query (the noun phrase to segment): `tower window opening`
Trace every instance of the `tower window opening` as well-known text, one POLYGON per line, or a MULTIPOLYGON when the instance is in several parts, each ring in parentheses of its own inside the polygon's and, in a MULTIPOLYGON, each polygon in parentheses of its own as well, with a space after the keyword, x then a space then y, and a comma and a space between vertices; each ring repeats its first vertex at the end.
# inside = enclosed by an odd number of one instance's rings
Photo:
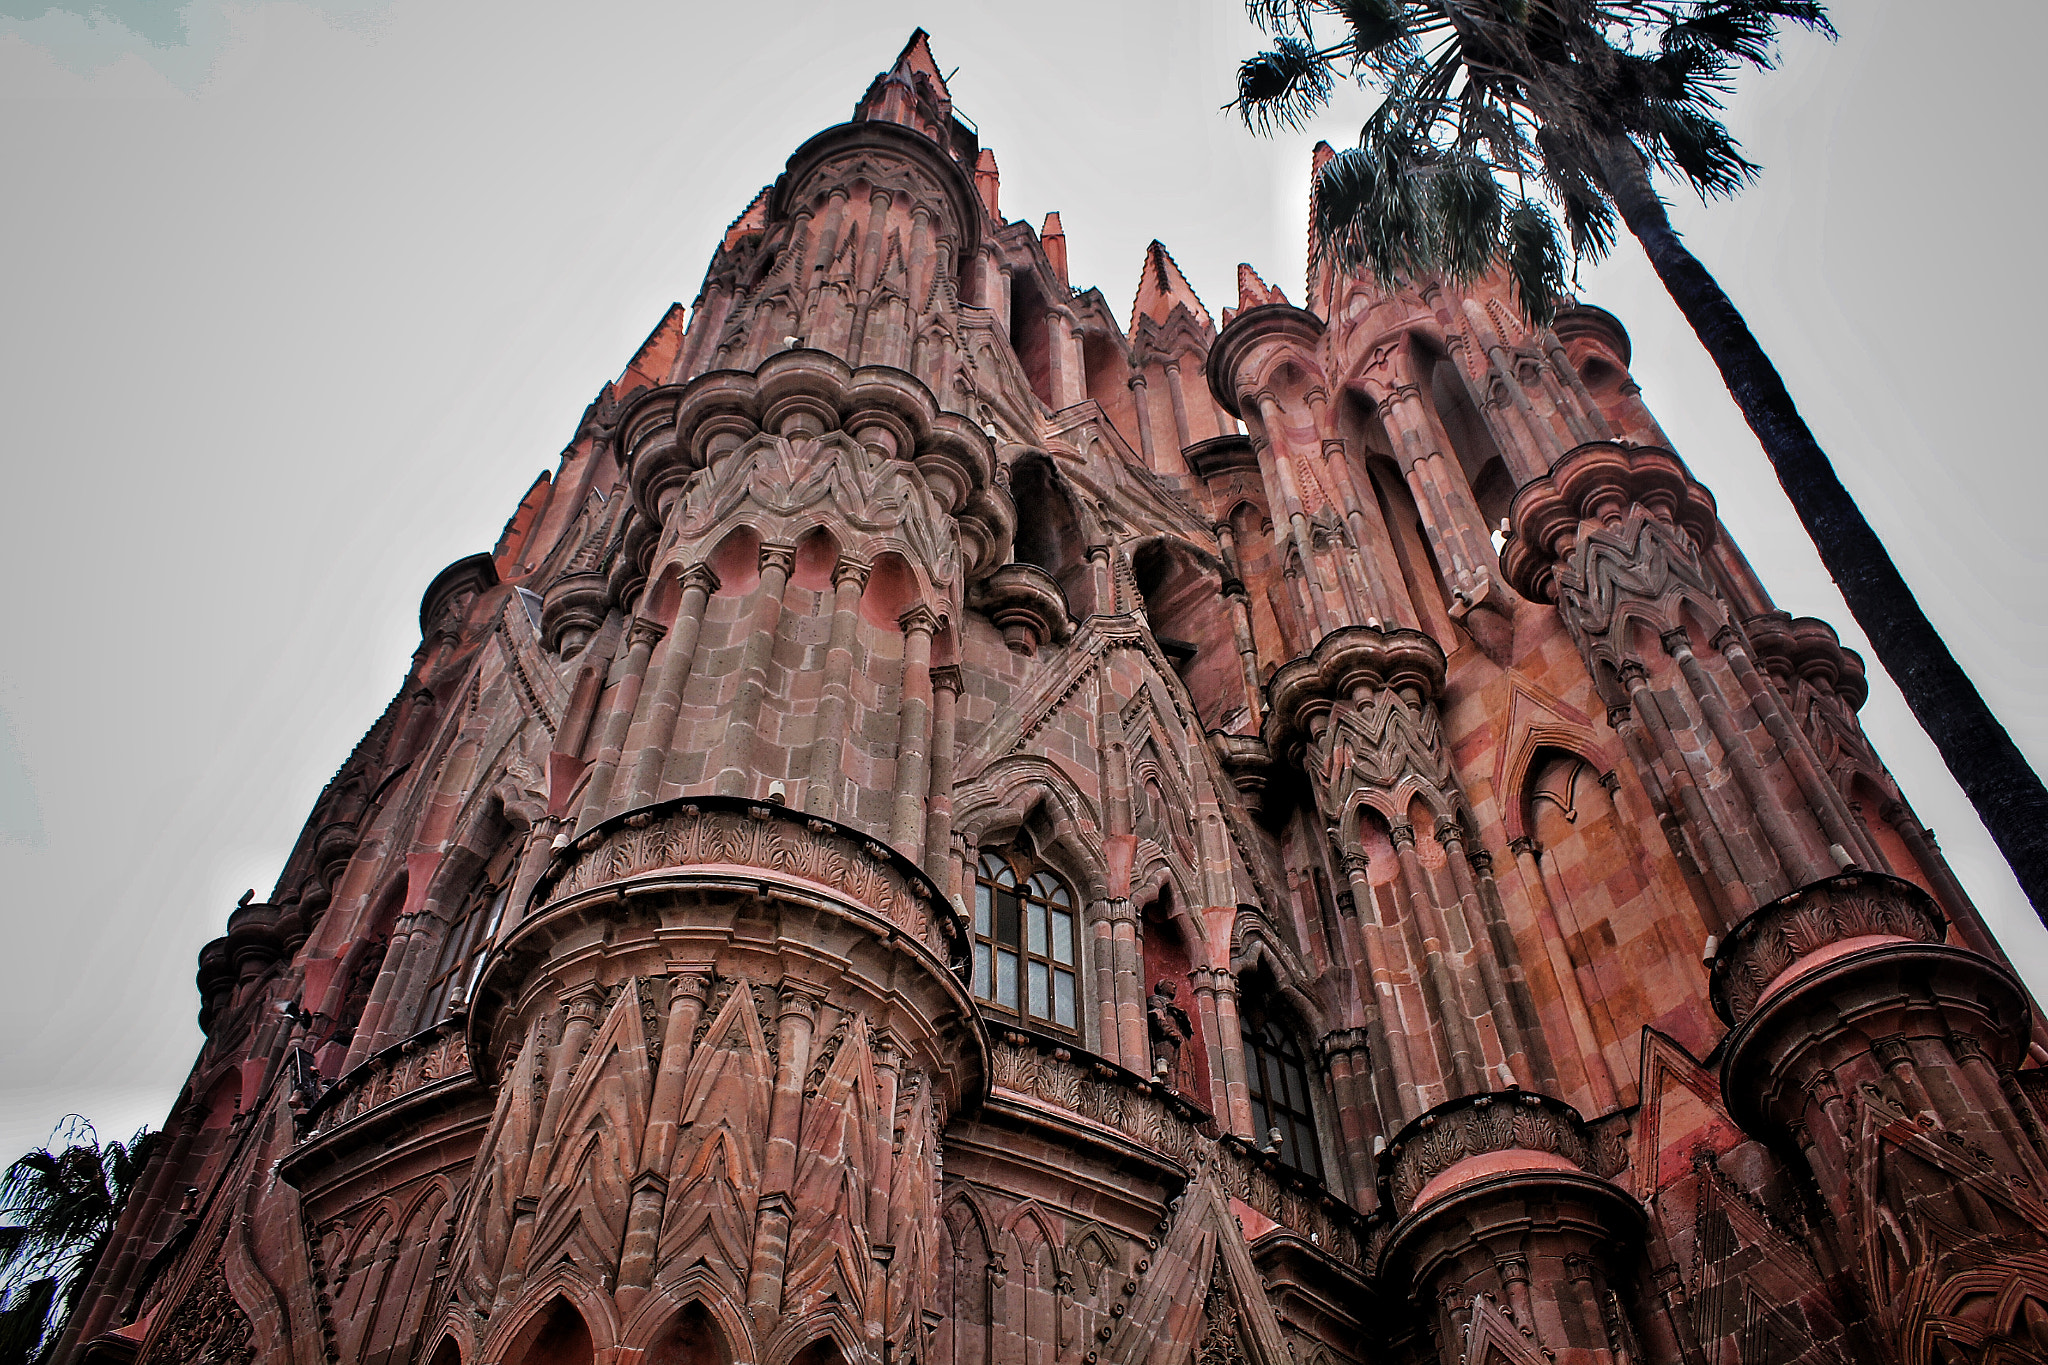
POLYGON ((983 853, 976 871, 974 995, 983 1002, 1027 1022, 1047 1024, 1069 1032, 1078 1028, 1077 927, 1073 895, 1063 881, 1018 854, 983 853))
POLYGON ((1323 1180, 1324 1168, 1315 1129, 1307 1071, 1299 1045, 1287 1030, 1254 1001, 1244 1011, 1242 1034, 1254 1135, 1261 1147, 1278 1138, 1274 1152, 1283 1163, 1323 1180))

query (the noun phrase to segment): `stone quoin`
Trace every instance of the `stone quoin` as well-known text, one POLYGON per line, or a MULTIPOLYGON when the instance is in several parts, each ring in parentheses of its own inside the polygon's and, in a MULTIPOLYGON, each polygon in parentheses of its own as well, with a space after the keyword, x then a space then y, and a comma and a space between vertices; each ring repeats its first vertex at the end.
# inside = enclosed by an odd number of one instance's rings
POLYGON ((1630 342, 1615 316, 1577 303, 1532 330, 1500 281, 1387 287, 1313 266, 1300 306, 1241 266, 1234 305, 1212 317, 1160 242, 1145 251, 1129 322, 1068 277, 1065 231, 1002 218, 996 167, 918 33, 842 124, 813 136, 727 230, 693 305, 672 307, 484 553, 458 560, 426 589, 420 645, 398 694, 321 795, 269 900, 241 903, 198 957, 203 1052, 61 1342, 59 1361, 321 1365, 1787 1365, 2048 1361, 2048 1036, 2029 996, 1857 724, 1865 668, 1825 624, 1776 607, 1630 378, 1630 342))

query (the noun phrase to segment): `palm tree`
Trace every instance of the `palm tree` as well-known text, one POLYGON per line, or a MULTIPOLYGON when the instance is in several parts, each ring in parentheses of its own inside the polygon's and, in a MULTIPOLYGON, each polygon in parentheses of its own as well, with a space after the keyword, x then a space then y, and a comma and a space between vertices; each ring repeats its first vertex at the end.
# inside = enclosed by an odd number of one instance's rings
POLYGON ((1601 258, 1613 244, 1618 214, 1712 357, 1861 628, 2007 859, 2038 915, 2048 924, 2048 791, 1949 651, 1807 427, 1776 369, 1725 292, 1673 229, 1652 179, 1660 173, 1712 198, 1737 192, 1758 174, 1718 116, 1739 69, 1772 67, 1782 26, 1835 36, 1820 0, 1249 0, 1250 13, 1274 42, 1239 67, 1236 108, 1255 131, 1300 125, 1326 105, 1339 73, 1378 89, 1384 96, 1354 146, 1327 161, 1314 186, 1314 231, 1319 257, 1390 282, 1429 273, 1463 282, 1504 267, 1531 322, 1547 323, 1565 289, 1568 263, 1601 258), (1318 22, 1343 36, 1319 44, 1318 22))
POLYGON ((73 1114, 57 1126, 50 1143, 15 1160, 0 1179, 0 1286, 7 1286, 4 1309, 0 1309, 0 1365, 33 1360, 55 1343, 64 1320, 76 1305, 101 1254, 112 1237, 119 1214, 154 1151, 160 1133, 139 1129, 127 1143, 100 1141, 91 1123, 73 1114))

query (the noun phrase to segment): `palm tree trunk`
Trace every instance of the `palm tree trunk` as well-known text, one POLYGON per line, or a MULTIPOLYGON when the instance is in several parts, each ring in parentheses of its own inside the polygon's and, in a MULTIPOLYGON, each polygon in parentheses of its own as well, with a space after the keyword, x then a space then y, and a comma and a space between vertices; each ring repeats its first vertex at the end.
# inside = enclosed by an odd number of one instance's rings
POLYGON ((1928 619, 1808 428, 1774 366, 1716 280, 1681 242, 1634 146, 1616 138, 1594 149, 1607 190, 1668 291, 1711 355, 1861 629, 1981 817, 2043 923, 2048 925, 2048 792, 1928 619))

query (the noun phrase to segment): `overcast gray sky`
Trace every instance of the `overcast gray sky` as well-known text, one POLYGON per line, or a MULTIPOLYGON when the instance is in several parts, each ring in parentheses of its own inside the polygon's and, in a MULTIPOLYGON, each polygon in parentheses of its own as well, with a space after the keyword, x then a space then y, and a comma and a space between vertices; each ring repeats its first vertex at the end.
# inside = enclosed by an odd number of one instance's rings
MULTIPOLYGON (((808 135, 840 119, 919 23, 1002 168, 1006 216, 1064 215, 1074 276, 1127 310, 1147 241, 1162 238, 1213 310, 1231 303, 1240 259, 1301 298, 1309 137, 1257 141, 1221 112, 1235 61, 1254 45, 1235 0, 1044 0, 1035 4, 589 2, 555 6, 476 0, 298 3, 0 0, 0 459, 0 945, 0 1160, 35 1144, 71 1109, 116 1135, 161 1119, 197 1051, 195 957, 245 887, 266 895, 313 799, 403 678, 424 585, 447 562, 489 546, 520 496, 672 300, 691 300, 718 234, 808 135)), ((1744 83, 1732 121, 1766 178, 1737 201, 1707 210, 1674 196, 1689 241, 1734 296, 1934 619, 2036 764, 2048 759, 2048 552, 2041 537, 2043 353, 2036 55, 2048 38, 2048 7, 2019 0, 1941 6, 1842 0, 1840 45, 1793 40, 1783 71, 1744 83)), ((1784 607, 1826 618, 1864 645, 1712 369, 1628 239, 1582 292, 1626 321, 1646 396, 1784 607)), ((2036 987, 2048 983, 2048 938, 1891 686, 1880 679, 1863 716, 1882 752, 2036 987)), ((1357 98, 1314 131, 1342 144, 1366 108, 1357 98)))

